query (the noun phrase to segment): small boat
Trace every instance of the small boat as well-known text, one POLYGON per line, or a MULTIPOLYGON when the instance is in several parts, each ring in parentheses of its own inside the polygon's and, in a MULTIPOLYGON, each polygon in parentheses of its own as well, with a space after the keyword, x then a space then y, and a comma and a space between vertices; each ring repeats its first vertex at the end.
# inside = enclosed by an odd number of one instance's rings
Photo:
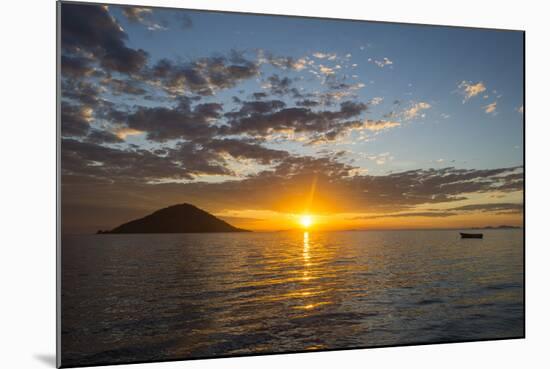
POLYGON ((461 238, 474 238, 481 239, 483 238, 483 234, 481 233, 466 233, 460 232, 461 238))

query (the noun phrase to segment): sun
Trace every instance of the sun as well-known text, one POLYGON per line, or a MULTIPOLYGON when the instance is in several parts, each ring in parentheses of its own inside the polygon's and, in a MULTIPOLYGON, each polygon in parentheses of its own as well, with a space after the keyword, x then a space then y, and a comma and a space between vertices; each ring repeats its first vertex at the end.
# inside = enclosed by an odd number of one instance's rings
POLYGON ((300 224, 305 228, 309 228, 313 223, 313 219, 311 215, 302 215, 300 218, 300 224))

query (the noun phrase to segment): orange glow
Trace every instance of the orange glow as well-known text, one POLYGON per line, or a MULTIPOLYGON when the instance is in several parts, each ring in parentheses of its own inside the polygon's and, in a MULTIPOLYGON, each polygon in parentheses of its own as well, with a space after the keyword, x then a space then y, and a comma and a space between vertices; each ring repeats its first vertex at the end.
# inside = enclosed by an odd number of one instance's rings
MULTIPOLYGON (((369 230, 396 229, 421 229, 478 227, 506 225, 521 226, 523 221, 523 213, 460 212, 454 211, 452 216, 422 216, 423 213, 435 212, 439 211, 443 215, 448 208, 473 204, 494 202, 494 198, 480 195, 452 205, 440 204, 420 205, 416 207, 404 210, 399 208, 376 212, 359 209, 347 212, 342 210, 350 206, 345 197, 333 198, 329 191, 321 191, 314 179, 303 185, 304 190, 295 192, 290 195, 282 192, 275 203, 275 210, 242 209, 237 208, 215 214, 235 226, 255 231, 282 231, 293 230, 310 231, 369 230), (407 215, 408 213, 416 213, 420 215, 407 215)), ((500 202, 521 203, 521 193, 506 194, 499 198, 500 202)))

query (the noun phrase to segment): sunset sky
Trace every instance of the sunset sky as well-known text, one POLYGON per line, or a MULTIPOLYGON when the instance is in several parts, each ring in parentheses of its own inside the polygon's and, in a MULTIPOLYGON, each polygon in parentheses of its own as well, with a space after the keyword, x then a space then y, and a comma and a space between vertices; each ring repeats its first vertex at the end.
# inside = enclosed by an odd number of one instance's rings
POLYGON ((166 206, 189 202, 237 226, 253 230, 278 230, 300 227, 300 214, 312 214, 313 226, 322 229, 435 228, 523 224, 523 32, 455 28, 113 6, 61 4, 61 112, 62 226, 65 233, 89 233, 114 226, 166 206))

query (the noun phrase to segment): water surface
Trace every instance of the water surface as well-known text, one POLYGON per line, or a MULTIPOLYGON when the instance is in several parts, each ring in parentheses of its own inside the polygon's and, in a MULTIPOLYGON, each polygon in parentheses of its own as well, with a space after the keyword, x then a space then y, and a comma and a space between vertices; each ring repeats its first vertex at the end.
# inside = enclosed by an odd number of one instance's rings
POLYGON ((62 362, 64 366, 327 349, 520 337, 524 335, 523 282, 523 230, 489 230, 483 240, 460 240, 457 231, 389 231, 242 233, 232 234, 124 235, 64 236, 62 242, 62 362))

